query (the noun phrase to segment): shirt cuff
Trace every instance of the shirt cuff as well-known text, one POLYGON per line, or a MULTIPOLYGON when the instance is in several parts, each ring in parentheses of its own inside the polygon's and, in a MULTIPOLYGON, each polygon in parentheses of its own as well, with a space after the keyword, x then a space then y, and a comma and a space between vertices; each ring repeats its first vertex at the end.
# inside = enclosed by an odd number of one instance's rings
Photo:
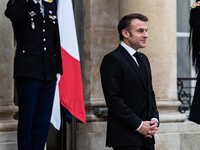
POLYGON ((157 118, 153 118, 150 120, 154 120, 157 121, 157 128, 159 126, 159 122, 157 118))
POLYGON ((157 118, 153 118, 150 120, 154 120, 157 121, 158 124, 158 119, 157 118))
POLYGON ((137 131, 142 127, 143 123, 143 120, 140 125, 136 130, 137 131))

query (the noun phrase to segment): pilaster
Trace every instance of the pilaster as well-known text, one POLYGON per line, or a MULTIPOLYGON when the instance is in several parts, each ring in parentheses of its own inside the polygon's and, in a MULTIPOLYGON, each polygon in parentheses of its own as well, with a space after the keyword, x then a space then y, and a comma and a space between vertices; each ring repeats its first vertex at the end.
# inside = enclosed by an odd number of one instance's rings
POLYGON ((84 41, 83 52, 83 81, 85 101, 86 111, 86 116, 87 122, 96 121, 100 119, 94 114, 95 109, 101 107, 106 107, 101 85, 100 74, 100 65, 104 55, 109 52, 115 49, 118 45, 118 34, 117 30, 118 18, 118 2, 115 0, 103 0, 99 1, 93 0, 84 0, 83 2, 84 22, 83 20, 84 28, 84 35, 82 40, 84 41))
POLYGON ((83 23, 84 27, 83 32, 83 45, 82 50, 80 47, 80 51, 83 51, 81 56, 83 61, 82 64, 83 80, 84 94, 86 110, 86 116, 87 124, 85 125, 81 123, 77 123, 77 150, 102 150, 107 149, 105 146, 105 142, 106 118, 104 118, 103 110, 106 106, 102 90, 100 76, 100 65, 104 55, 113 50, 118 46, 119 41, 117 29, 118 19, 119 19, 118 14, 118 1, 114 0, 83 0, 83 11, 84 15, 83 23))
POLYGON ((13 116, 18 109, 13 103, 14 91, 13 69, 14 44, 14 36, 11 24, 11 22, 5 17, 4 12, 8 1, 6 0, 2 0, 0 6, 0 23, 1 21, 0 34, 0 65, 0 95, 0 150, 6 150, 8 149, 17 150, 17 139, 16 135, 17 127, 17 121, 13 119, 13 116))

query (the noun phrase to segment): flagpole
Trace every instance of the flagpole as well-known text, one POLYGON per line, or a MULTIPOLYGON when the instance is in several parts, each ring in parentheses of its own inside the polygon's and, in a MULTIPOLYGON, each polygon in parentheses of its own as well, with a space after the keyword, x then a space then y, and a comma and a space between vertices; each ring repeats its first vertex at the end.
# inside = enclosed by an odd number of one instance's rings
POLYGON ((71 129, 72 145, 72 150, 76 150, 76 143, 77 139, 76 138, 77 132, 76 128, 77 129, 76 127, 77 123, 77 119, 73 116, 72 120, 71 129))
POLYGON ((63 108, 62 104, 61 106, 61 150, 67 150, 67 143, 66 145, 67 141, 67 137, 66 134, 67 136, 66 122, 66 112, 65 108, 63 108))

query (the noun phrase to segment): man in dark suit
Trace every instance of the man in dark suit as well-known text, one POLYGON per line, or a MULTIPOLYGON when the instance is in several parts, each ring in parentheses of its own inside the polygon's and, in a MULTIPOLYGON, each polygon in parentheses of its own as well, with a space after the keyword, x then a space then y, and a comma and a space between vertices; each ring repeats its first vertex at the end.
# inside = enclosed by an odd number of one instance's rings
POLYGON ((44 146, 47 138, 49 128, 56 83, 56 74, 62 74, 62 65, 60 45, 58 25, 57 20, 56 9, 54 5, 40 0, 9 0, 7 6, 5 13, 6 16, 11 20, 13 27, 17 43, 16 54, 14 60, 14 77, 18 92, 19 108, 18 137, 18 150, 44 150, 44 146))
POLYGON ((113 147, 114 150, 154 150, 155 141, 153 136, 158 128, 159 117, 156 105, 155 97, 152 85, 150 66, 149 62, 146 56, 142 53, 137 50, 140 48, 144 48, 146 45, 146 39, 148 38, 146 21, 148 21, 147 17, 141 14, 131 14, 123 17, 120 21, 118 25, 118 30, 120 37, 121 43, 116 50, 112 51, 104 57, 100 68, 103 91, 108 108, 107 135, 106 146, 113 147))

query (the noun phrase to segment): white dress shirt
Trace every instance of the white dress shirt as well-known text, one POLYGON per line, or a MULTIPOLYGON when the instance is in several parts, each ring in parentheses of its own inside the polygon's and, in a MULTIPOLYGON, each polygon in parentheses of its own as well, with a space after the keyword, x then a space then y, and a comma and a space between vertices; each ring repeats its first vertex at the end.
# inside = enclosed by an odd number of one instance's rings
POLYGON ((138 66, 139 66, 139 65, 135 56, 133 55, 137 52, 140 52, 135 50, 134 49, 127 45, 123 42, 121 42, 121 46, 123 46, 132 57, 135 61, 138 66))

